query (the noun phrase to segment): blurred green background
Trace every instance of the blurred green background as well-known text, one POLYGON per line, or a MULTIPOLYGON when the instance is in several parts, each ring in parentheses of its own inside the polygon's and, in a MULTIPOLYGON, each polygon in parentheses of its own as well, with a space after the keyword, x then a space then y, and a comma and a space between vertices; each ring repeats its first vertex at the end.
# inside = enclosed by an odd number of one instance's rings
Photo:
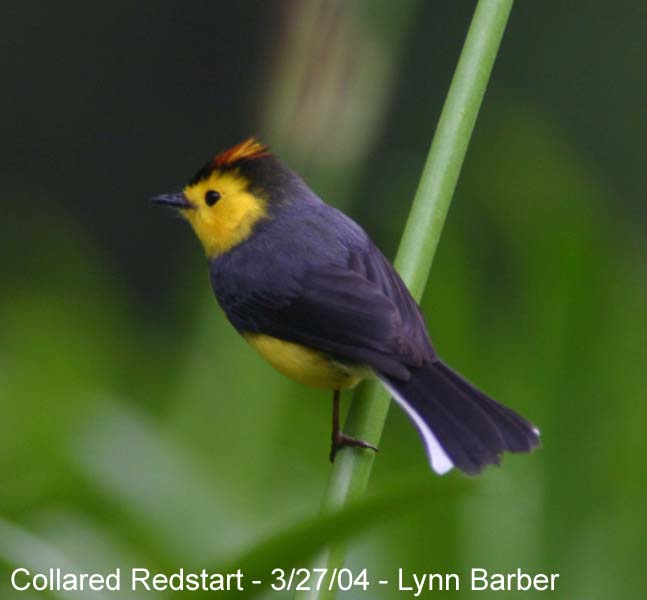
MULTIPOLYGON (((105 570, 136 565, 165 570, 212 568, 235 563, 289 565, 316 549, 317 514, 329 472, 329 396, 288 382, 260 360, 228 325, 211 296, 202 252, 187 225, 148 204, 149 196, 179 188, 210 155, 254 133, 273 146, 328 201, 360 221, 389 257, 393 256, 475 3, 471 2, 338 0, 61 3, 30 0, 4 4, 2 21, 2 181, 0 335, 0 598, 15 598, 6 581, 13 567, 105 570)), ((496 571, 559 572, 557 599, 635 598, 647 592, 644 576, 647 512, 647 401, 647 275, 646 270, 647 4, 628 0, 518 2, 512 14, 422 304, 440 354, 473 381, 541 426, 544 448, 530 456, 506 456, 503 466, 471 480, 456 472, 440 479, 429 471, 417 433, 399 410, 391 410, 372 480, 365 518, 327 524, 322 536, 348 536, 352 550, 349 567, 394 580, 398 566, 421 572, 455 572, 465 577, 473 566, 496 571)), ((392 588, 372 588, 367 595, 351 591, 343 597, 403 598, 392 588)), ((104 597, 99 594, 24 594, 20 597, 104 597)))

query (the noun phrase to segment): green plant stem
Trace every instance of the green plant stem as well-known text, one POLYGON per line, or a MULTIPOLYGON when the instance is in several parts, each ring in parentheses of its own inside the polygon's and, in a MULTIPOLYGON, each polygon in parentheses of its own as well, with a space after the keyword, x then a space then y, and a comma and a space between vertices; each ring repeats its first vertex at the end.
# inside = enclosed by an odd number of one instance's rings
MULTIPOLYGON (((427 281, 430 269, 483 97, 514 0, 480 0, 476 8, 424 168, 394 264, 416 300, 420 300, 427 281)), ((366 489, 375 457, 374 452, 352 448, 345 448, 337 454, 323 502, 323 512, 337 510, 363 495, 366 489)), ((344 429, 348 434, 375 444, 379 444, 390 403, 389 397, 376 382, 367 382, 358 389, 353 398, 344 429)), ((318 560, 317 567, 342 568, 346 557, 346 546, 338 545, 329 548, 318 560)), ((296 598, 322 599, 334 597, 335 591, 325 590, 297 593, 296 598)))

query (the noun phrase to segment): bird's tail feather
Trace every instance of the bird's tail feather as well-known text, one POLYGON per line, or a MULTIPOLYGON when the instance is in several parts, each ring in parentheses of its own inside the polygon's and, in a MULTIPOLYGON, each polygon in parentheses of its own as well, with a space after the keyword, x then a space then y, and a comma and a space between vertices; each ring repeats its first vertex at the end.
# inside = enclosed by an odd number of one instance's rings
POLYGON ((403 381, 380 374, 380 380, 413 421, 422 437, 433 469, 440 474, 447 472, 454 466, 469 474, 479 473, 487 464, 498 464, 503 451, 518 452, 529 452, 539 445, 539 431, 532 424, 512 410, 500 404, 479 390, 439 360, 414 370, 409 381, 403 381))

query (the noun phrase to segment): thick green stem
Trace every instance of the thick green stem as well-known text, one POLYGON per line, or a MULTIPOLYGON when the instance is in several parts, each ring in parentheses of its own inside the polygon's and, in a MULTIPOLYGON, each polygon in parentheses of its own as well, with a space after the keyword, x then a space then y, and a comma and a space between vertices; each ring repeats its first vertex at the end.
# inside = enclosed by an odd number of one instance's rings
MULTIPOLYGON (((395 266, 415 298, 420 300, 426 284, 433 259, 486 87, 514 0, 480 0, 470 26, 419 184, 395 261, 395 266)), ((374 452, 345 447, 337 456, 323 502, 323 511, 333 511, 362 496, 366 489, 375 456, 374 452)), ((376 382, 370 382, 362 385, 354 395, 345 427, 348 434, 375 444, 379 443, 391 400, 376 382)), ((328 549, 320 558, 317 565, 331 569, 344 567, 346 552, 345 546, 335 546, 328 549)), ((297 598, 321 599, 334 597, 336 592, 325 590, 297 593, 297 598)))

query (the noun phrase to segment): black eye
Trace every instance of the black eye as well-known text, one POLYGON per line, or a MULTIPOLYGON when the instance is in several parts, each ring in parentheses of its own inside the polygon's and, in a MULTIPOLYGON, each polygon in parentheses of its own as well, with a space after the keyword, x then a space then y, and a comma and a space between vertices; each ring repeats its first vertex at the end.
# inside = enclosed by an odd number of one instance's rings
POLYGON ((208 206, 212 206, 219 200, 221 196, 219 192, 214 190, 210 190, 205 193, 205 201, 208 206))

